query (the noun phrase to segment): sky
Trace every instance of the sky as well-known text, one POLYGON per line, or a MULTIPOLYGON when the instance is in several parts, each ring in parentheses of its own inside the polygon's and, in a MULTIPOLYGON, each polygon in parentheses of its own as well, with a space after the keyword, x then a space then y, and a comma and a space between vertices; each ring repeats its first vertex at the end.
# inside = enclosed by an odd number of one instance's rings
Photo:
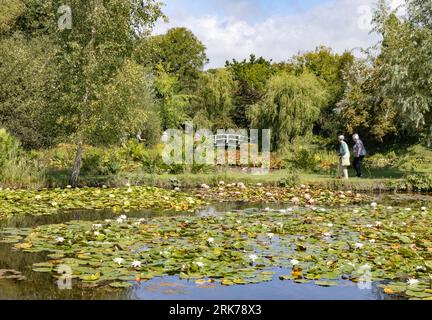
MULTIPOLYGON (((285 61, 295 54, 314 49, 318 46, 323 45, 331 47, 336 52, 342 53, 346 50, 352 50, 355 55, 361 55, 359 48, 367 48, 379 42, 379 35, 371 33, 371 16, 376 0, 161 0, 165 3, 164 12, 169 18, 169 23, 159 22, 154 30, 154 34, 160 34, 173 27, 185 27, 189 29, 203 42, 207 49, 207 55, 210 61, 205 69, 225 66, 225 61, 234 59, 241 60, 248 58, 251 53, 277 62, 285 61)), ((404 0, 390 0, 392 8, 397 8, 404 0)))

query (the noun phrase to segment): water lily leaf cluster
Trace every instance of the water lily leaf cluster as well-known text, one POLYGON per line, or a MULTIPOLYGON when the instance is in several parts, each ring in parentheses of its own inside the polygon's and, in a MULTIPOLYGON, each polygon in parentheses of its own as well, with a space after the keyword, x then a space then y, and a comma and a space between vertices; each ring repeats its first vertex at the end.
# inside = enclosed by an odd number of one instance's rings
POLYGON ((67 265, 72 269, 74 282, 94 286, 108 285, 115 288, 124 288, 153 278, 176 275, 181 279, 188 279, 200 285, 207 283, 230 286, 251 284, 269 281, 293 281, 299 283, 312 283, 326 287, 339 285, 344 280, 359 285, 380 281, 385 293, 399 295, 417 299, 430 299, 432 295, 432 233, 432 213, 428 209, 388 208, 374 205, 355 208, 319 209, 300 209, 292 211, 268 211, 249 214, 242 212, 228 212, 223 215, 162 217, 139 219, 128 219, 125 215, 118 219, 93 222, 85 221, 74 221, 64 224, 49 225, 23 229, 4 229, 3 241, 14 244, 15 249, 27 252, 45 252, 49 254, 46 261, 31 266, 34 271, 51 273, 55 277, 59 277, 58 270, 59 266, 67 265))
POLYGON ((110 208, 117 211, 136 209, 158 209, 174 211, 192 211, 204 204, 202 200, 198 199, 194 196, 163 189, 151 187, 129 187, 116 189, 100 188, 84 188, 80 189, 76 188, 35 190, 12 190, 10 189, 0 190, 0 218, 5 218, 17 215, 49 215, 57 213, 61 210, 76 209, 103 209, 110 208))
POLYGON ((349 191, 334 191, 319 189, 312 189, 304 185, 295 188, 275 187, 256 185, 247 186, 242 183, 235 184, 220 184, 216 187, 211 187, 204 185, 194 193, 201 199, 226 202, 231 201, 243 201, 251 203, 264 202, 270 203, 275 202, 290 203, 301 206, 314 206, 318 205, 325 206, 342 206, 351 204, 364 202, 369 200, 367 195, 356 193, 349 191))

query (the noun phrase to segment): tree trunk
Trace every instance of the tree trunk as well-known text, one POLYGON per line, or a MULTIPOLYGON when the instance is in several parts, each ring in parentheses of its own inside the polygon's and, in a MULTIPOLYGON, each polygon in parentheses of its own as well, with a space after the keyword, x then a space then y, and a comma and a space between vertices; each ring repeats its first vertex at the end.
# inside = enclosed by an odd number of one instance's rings
POLYGON ((75 159, 74 167, 70 178, 70 184, 72 187, 76 187, 78 184, 79 177, 80 173, 83 150, 83 146, 81 142, 78 147, 75 159))

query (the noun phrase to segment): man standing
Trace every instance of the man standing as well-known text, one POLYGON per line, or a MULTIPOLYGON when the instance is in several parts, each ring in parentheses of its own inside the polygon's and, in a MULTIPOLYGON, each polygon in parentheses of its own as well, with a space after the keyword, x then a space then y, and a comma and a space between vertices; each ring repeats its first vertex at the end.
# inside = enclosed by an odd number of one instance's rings
POLYGON ((360 178, 362 175, 362 165, 364 158, 366 155, 366 150, 363 143, 360 139, 359 135, 354 133, 353 138, 353 139, 355 143, 354 148, 354 163, 353 163, 358 177, 360 178))

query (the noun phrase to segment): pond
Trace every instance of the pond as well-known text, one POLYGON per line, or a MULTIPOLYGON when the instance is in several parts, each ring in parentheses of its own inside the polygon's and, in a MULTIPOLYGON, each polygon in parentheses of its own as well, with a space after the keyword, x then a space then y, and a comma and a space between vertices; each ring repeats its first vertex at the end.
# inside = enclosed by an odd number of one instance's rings
MULTIPOLYGON (((340 225, 352 212, 362 211, 361 207, 354 206, 341 209, 327 208, 295 208, 283 203, 264 204, 250 204, 243 202, 215 203, 193 213, 165 212, 154 210, 132 210, 116 214, 111 210, 75 210, 47 216, 19 216, 0 221, 0 230, 6 230, 6 235, 11 239, 20 238, 20 242, 0 243, 0 270, 15 270, 20 277, 0 278, 0 299, 110 299, 133 300, 172 299, 188 300, 227 299, 294 299, 356 299, 366 300, 407 299, 406 295, 394 294, 403 279, 407 280, 418 273, 409 273, 410 266, 397 260, 401 270, 391 271, 391 280, 384 277, 382 273, 373 271, 369 284, 362 287, 361 276, 352 276, 357 271, 345 269, 346 261, 352 261, 361 267, 363 259, 375 265, 385 265, 379 258, 381 249, 392 260, 390 248, 380 237, 385 232, 378 228, 372 231, 358 230, 359 224, 375 223, 379 216, 384 223, 398 221, 403 210, 431 204, 431 197, 426 195, 385 195, 375 195, 376 200, 382 207, 352 219, 349 229, 340 225), (110 230, 121 235, 130 242, 118 241, 118 259, 132 262, 131 250, 144 261, 145 267, 138 266, 134 270, 118 269, 113 260, 117 255, 106 254, 102 243, 113 240, 110 230), (77 267, 79 273, 71 282, 71 289, 60 289, 57 280, 49 270, 60 261, 77 267), (367 243, 365 236, 371 237, 382 246, 365 253, 358 253, 356 248, 348 248, 349 254, 343 252, 347 241, 367 243), (95 231, 97 238, 86 238, 87 245, 83 248, 76 246, 79 242, 74 234, 81 230, 87 230, 86 234, 92 233, 95 226, 105 234, 95 231), (104 285, 99 273, 88 272, 89 266, 106 274, 111 270, 123 274, 104 279, 125 288, 104 285), (174 255, 183 248, 201 248, 196 255, 185 260, 174 255), (401 210, 394 209, 394 219, 386 216, 390 206, 400 206, 401 210), (381 286, 397 280, 393 293, 381 286), (146 240, 137 242, 133 238, 138 232, 145 235, 146 240), (122 225, 114 223, 122 214, 127 215, 122 225), (172 268, 179 263, 187 266, 187 271, 172 268), (179 225, 187 223, 187 228, 172 229, 172 224, 179 225), (219 232, 220 220, 227 226, 225 232, 219 232), (69 246, 62 243, 70 238, 77 242, 69 246), (172 252, 155 257, 162 248, 172 252), (32 247, 26 247, 20 243, 32 240, 32 247), (63 239, 60 244, 51 239, 59 236, 63 239), (83 268, 83 263, 87 258, 91 262, 83 268), (135 280, 130 274, 142 274, 135 280), (339 270, 335 277, 329 275, 335 270, 339 270), (317 235, 331 233, 327 238, 317 235), (245 252, 241 258, 237 252, 245 252), (345 265, 337 263, 345 259, 345 265), (225 249, 226 255, 218 252, 225 249), (292 226, 282 226, 283 222, 292 226), (258 256, 248 254, 253 251, 258 256), (74 255, 75 260, 67 258, 74 255), (341 214, 332 214, 339 210, 341 214), (142 273, 151 273, 148 277, 142 273), (166 266, 159 265, 165 261, 166 266), (226 274, 223 278, 219 273, 226 274)), ((429 297, 431 291, 421 283, 421 287, 405 288, 423 298, 429 297)), ((431 214, 412 209, 415 219, 430 222, 431 214)), ((431 255, 424 251, 417 261, 430 261, 431 255)), ((430 246, 431 235, 423 235, 426 246, 430 246)), ((394 245, 394 235, 385 240, 394 245)), ((424 231, 418 228, 413 228, 419 234, 424 231)), ((406 234, 399 229, 401 237, 406 234)))

